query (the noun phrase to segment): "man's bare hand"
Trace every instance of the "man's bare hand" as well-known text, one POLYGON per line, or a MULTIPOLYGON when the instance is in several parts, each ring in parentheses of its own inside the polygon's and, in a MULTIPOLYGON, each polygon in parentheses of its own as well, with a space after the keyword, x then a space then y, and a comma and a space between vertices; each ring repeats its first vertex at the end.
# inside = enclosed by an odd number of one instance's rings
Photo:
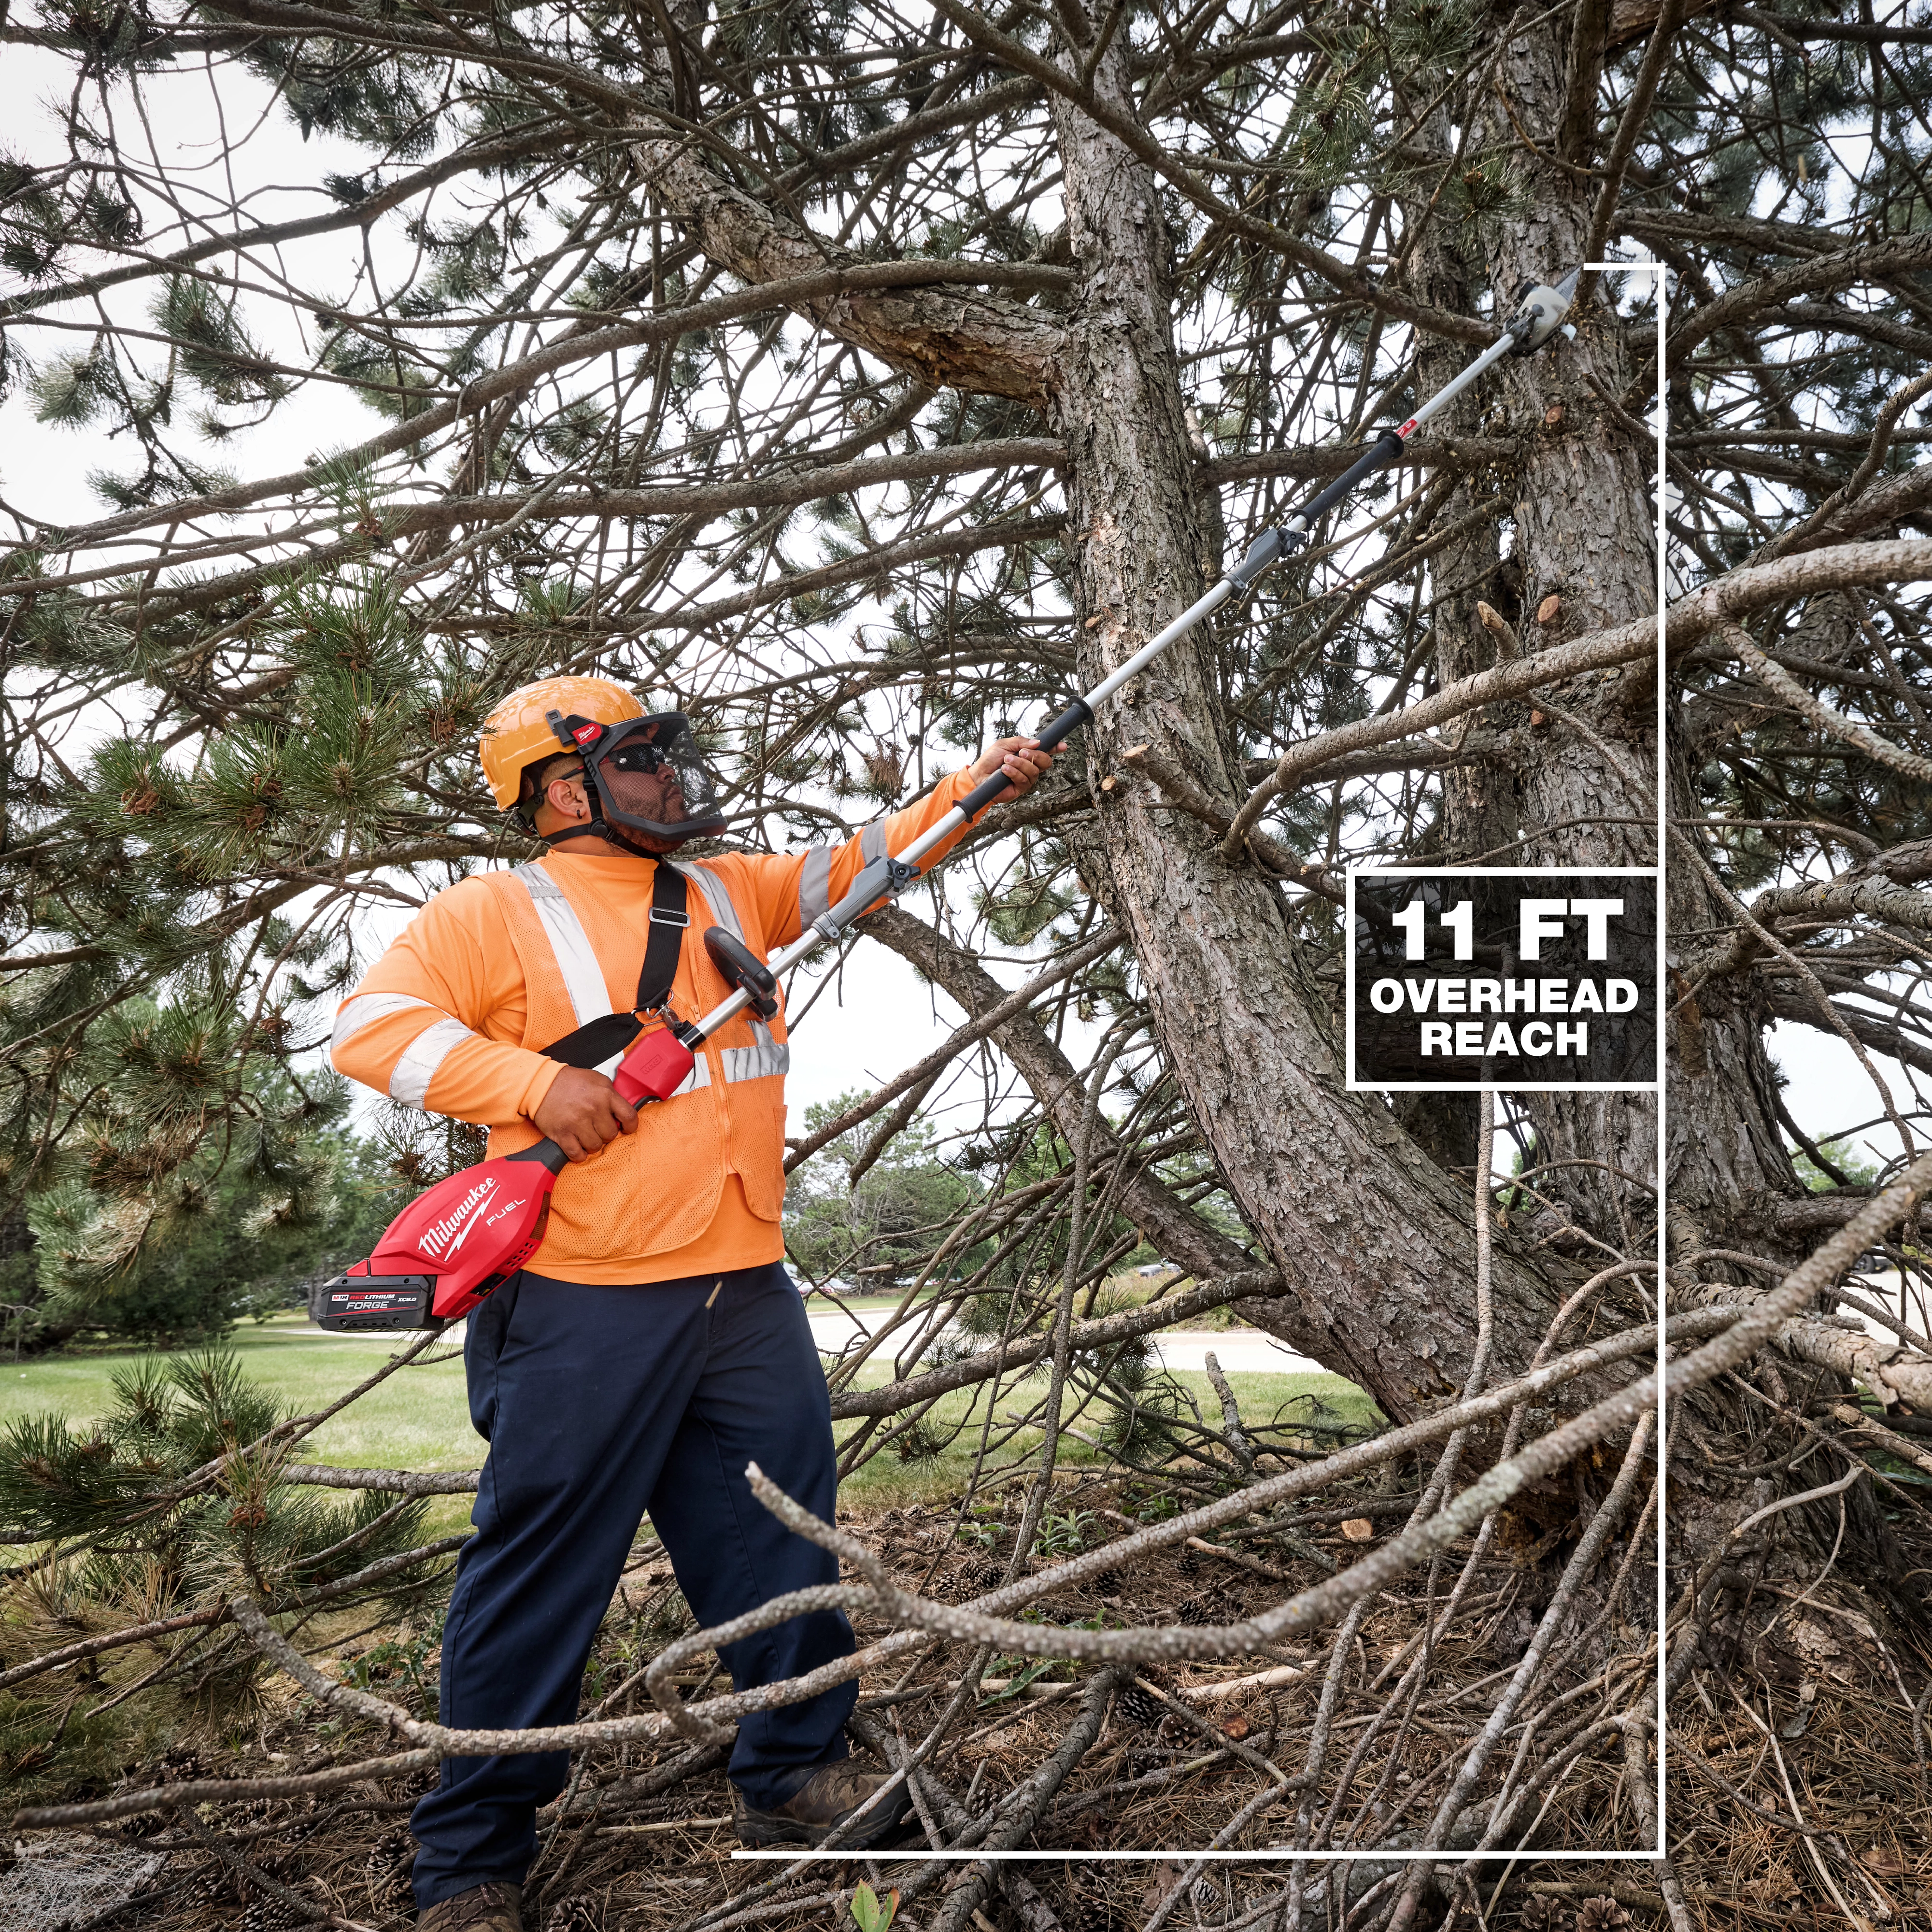
POLYGON ((560 1070, 531 1117, 534 1124, 560 1148, 572 1162, 580 1162, 598 1153, 610 1142, 636 1130, 637 1110, 619 1095, 608 1078, 592 1070, 566 1066, 560 1070))
POLYGON ((1000 772, 1006 777, 1016 796, 1023 796, 1048 771, 1054 759, 1052 752, 1040 749, 1038 738, 1016 736, 998 740, 984 752, 972 767, 970 775, 976 783, 1000 772))

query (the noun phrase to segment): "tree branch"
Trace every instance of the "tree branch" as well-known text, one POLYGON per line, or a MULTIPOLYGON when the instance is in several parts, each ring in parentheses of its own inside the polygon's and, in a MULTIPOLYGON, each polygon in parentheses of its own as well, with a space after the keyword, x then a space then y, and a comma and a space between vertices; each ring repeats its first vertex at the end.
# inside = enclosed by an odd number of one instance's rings
MULTIPOLYGON (((1180 1202, 1156 1176, 1142 1168, 1125 1179, 1117 1196, 1119 1210, 1153 1238, 1156 1246, 1202 1280, 1253 1269, 1248 1254, 1180 1202)), ((895 906, 870 915, 862 927, 941 986, 968 1013, 982 1018, 1006 1000, 1003 989, 969 954, 914 916, 895 906)), ((1022 1010, 998 1024, 994 1036, 1070 1145, 1080 1129, 1084 1095, 1079 1075, 1034 1020, 1022 1010)), ((1122 1157, 1120 1144, 1103 1123, 1095 1123, 1094 1157, 1096 1162, 1122 1157)))

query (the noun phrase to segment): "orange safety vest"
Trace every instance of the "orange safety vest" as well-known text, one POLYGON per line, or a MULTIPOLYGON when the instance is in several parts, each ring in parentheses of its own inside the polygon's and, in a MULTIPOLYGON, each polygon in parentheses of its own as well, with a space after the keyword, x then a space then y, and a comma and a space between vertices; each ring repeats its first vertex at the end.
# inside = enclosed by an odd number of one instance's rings
MULTIPOLYGON (((769 1023, 741 1013, 703 1045, 692 1076, 670 1099, 640 1108, 637 1130, 560 1175, 553 1198, 546 1249, 585 1259, 658 1254, 688 1245, 711 1226, 728 1172, 736 1172, 753 1214, 776 1224, 784 1203, 784 1078, 790 1060, 782 1010, 769 1023)), ((614 1012, 596 954, 574 906, 538 864, 488 874, 521 966, 529 998, 524 1046, 538 1052, 580 1026, 614 1012)), ((700 863, 676 863, 690 886, 691 924, 684 934, 672 1002, 682 1017, 694 1019, 732 992, 701 944, 707 925, 716 923, 764 958, 755 935, 747 934, 723 880, 700 863)), ((517 1152, 543 1137, 527 1120, 490 1130, 489 1155, 517 1152)), ((435 1070, 423 1069, 424 1092, 435 1070)), ((610 1074, 620 1055, 598 1070, 610 1074)))

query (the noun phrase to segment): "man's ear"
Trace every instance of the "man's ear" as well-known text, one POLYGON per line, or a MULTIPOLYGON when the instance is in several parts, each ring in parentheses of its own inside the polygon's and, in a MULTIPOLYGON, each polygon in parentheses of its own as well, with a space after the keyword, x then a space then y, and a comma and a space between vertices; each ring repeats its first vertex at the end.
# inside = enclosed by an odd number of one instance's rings
POLYGON ((545 800, 553 812, 560 817, 573 822, 589 818, 588 806, 580 778, 575 774, 562 774, 549 782, 544 789, 545 800))
POLYGON ((537 796, 532 814, 532 821, 539 832, 556 830, 561 825, 574 824, 589 818, 588 806, 576 774, 562 773, 544 784, 537 796))

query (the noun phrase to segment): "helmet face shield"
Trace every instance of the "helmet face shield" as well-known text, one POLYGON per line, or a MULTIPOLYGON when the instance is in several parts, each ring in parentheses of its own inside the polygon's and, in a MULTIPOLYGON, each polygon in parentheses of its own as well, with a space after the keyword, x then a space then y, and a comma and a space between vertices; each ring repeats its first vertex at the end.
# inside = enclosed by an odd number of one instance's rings
POLYGON ((582 756, 586 775, 595 790, 602 817, 612 828, 673 844, 723 831, 728 821, 718 806, 718 781, 702 754, 683 713, 654 714, 585 730, 586 720, 563 718, 559 738, 568 737, 582 756))

